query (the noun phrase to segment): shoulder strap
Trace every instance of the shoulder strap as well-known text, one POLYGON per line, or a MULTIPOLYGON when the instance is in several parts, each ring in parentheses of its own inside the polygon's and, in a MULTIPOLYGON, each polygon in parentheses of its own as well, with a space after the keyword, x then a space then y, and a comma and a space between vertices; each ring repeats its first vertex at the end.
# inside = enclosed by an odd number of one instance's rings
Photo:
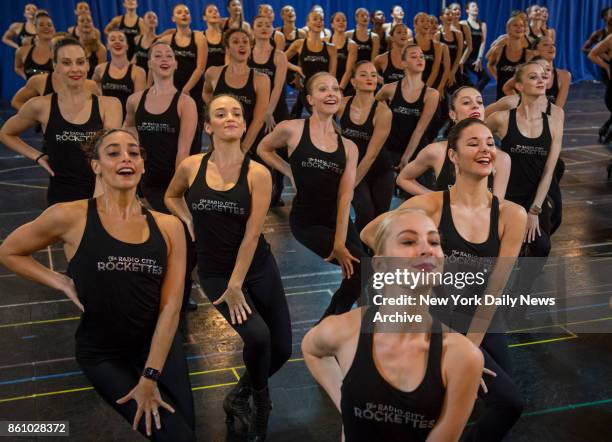
POLYGON ((137 113, 142 110, 146 110, 144 108, 146 100, 147 95, 150 90, 150 88, 146 88, 143 92, 140 99, 137 107, 136 112, 137 113))
POLYGON ((245 155, 243 160, 238 181, 240 183, 247 183, 247 178, 248 174, 249 164, 251 160, 250 155, 245 155))
POLYGON ((497 196, 493 195, 492 198, 491 210, 490 219, 490 229, 489 238, 493 238, 498 236, 499 226, 498 227, 499 221, 499 201, 497 196))
POLYGON ((432 327, 430 335, 430 345, 429 347, 426 377, 432 376, 437 378, 441 376, 441 366, 442 344, 443 336, 441 324, 439 320, 433 317, 432 318, 432 327))
POLYGON ((423 100, 427 90, 427 84, 425 83, 423 87, 419 96, 418 100, 421 101, 423 100))

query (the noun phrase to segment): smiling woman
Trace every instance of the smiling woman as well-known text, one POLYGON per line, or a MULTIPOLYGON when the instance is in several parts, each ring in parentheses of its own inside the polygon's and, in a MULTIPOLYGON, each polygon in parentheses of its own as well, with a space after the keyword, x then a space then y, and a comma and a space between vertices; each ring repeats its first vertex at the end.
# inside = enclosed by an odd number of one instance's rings
POLYGON ((185 267, 185 243, 181 224, 175 217, 145 210, 136 197, 136 189, 144 170, 144 162, 137 140, 126 130, 109 130, 91 140, 87 152, 93 171, 100 179, 104 192, 100 197, 54 205, 33 221, 19 228, 9 235, 0 247, 0 262, 18 275, 63 292, 83 313, 76 334, 76 359, 88 379, 103 399, 144 435, 153 436, 159 441, 193 441, 195 427, 192 395, 180 337, 176 335, 185 267), (70 277, 43 266, 31 257, 36 252, 59 241, 63 241, 70 277))
POLYGON ((80 145, 89 140, 100 130, 117 128, 121 126, 121 104, 115 97, 97 97, 84 88, 88 65, 84 50, 79 42, 68 37, 58 42, 54 49, 53 59, 55 72, 58 76, 62 85, 59 92, 44 96, 33 98, 20 108, 19 112, 5 123, 0 131, 0 142, 20 154, 34 161, 46 170, 50 176, 47 200, 49 205, 61 202, 93 197, 95 179, 80 145), (45 151, 42 152, 26 143, 20 136, 23 132, 39 123, 44 131, 45 151))

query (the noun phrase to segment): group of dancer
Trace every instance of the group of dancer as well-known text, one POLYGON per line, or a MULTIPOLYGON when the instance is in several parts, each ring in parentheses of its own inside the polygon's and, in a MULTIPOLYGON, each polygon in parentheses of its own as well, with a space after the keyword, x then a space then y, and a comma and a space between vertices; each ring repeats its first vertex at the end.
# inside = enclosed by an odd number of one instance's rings
MULTIPOLYGON (((570 73, 555 67, 555 32, 547 25, 548 11, 538 5, 512 14, 502 35, 485 55, 487 27, 479 18, 477 2, 467 2, 464 21, 457 2, 443 9, 440 19, 421 11, 409 28, 400 5, 392 9, 392 23, 386 23, 384 11, 355 10, 356 29, 348 31, 346 14, 335 12, 326 30, 323 8, 315 4, 301 29, 292 5, 281 8, 282 27, 275 29, 273 7, 261 4, 252 23, 245 22, 240 0, 228 0, 226 19, 214 4, 204 8, 205 31, 192 31, 189 7, 177 3, 171 12, 175 27, 157 35, 157 16, 152 10, 139 18, 136 0, 124 0, 125 12, 98 32, 85 1, 76 5, 76 24, 66 34, 56 34, 50 14, 28 4, 25 23, 12 25, 2 40, 18 47, 14 69, 28 81, 11 102, 18 111, 0 129, 0 142, 44 168, 49 174, 48 207, 38 218, 12 232, 0 247, 0 262, 20 276, 64 292, 83 313, 76 335, 76 359, 97 392, 141 433, 154 440, 192 441, 196 433, 192 394, 178 324, 181 309, 188 307, 192 270, 197 263, 200 287, 242 339, 245 371, 223 402, 229 428, 255 441, 265 440, 271 408, 268 379, 286 363, 292 352, 291 319, 278 266, 262 231, 268 207, 280 205, 284 178, 296 189, 289 220, 294 239, 325 260, 341 267, 342 280, 320 320, 304 337, 302 348, 306 364, 341 413, 346 441, 397 440, 501 440, 520 417, 523 405, 503 333, 455 333, 428 311, 419 311, 428 327, 426 334, 407 327, 400 333, 361 333, 361 323, 373 320, 373 308, 353 307, 361 293, 361 259, 367 256, 439 259, 461 254, 476 261, 488 258, 547 257, 551 236, 563 219, 559 183, 564 169, 559 159, 570 73), (31 257, 37 250, 62 241, 69 266, 67 275, 47 268, 31 257), (373 403, 406 413, 392 423, 357 413, 373 403), (497 84, 498 100, 485 109, 481 92, 488 81, 483 58, 497 84), (43 129, 43 149, 28 144, 21 134, 37 125, 43 129), (473 425, 465 428, 478 395, 486 407, 473 425), (396 210, 389 212, 396 184, 408 199, 396 210), (286 86, 297 89, 299 97, 293 109, 287 109, 286 86), (209 149, 202 154, 202 131, 210 137, 209 149)), ((531 268, 531 284, 541 268, 531 268)))

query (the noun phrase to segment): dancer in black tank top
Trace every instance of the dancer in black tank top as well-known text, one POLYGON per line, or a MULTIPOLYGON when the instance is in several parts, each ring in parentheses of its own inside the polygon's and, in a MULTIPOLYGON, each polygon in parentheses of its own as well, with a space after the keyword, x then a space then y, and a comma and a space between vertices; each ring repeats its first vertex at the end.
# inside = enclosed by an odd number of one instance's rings
POLYGON ((85 52, 79 43, 71 39, 65 39, 57 43, 54 54, 55 70, 61 81, 62 87, 57 94, 33 98, 23 105, 17 114, 7 121, 0 132, 0 141, 9 148, 31 159, 48 171, 51 176, 47 196, 48 205, 61 202, 92 197, 94 189, 94 176, 87 164, 81 144, 91 139, 96 132, 104 128, 116 128, 121 126, 121 110, 119 101, 112 97, 96 97, 84 89, 86 66, 85 52), (23 141, 20 136, 26 129, 35 126, 38 122, 43 128, 45 153, 40 152, 23 141))
POLYGON ((309 79, 318 72, 328 72, 335 76, 337 68, 337 51, 336 47, 327 43, 321 39, 321 34, 324 28, 323 22, 323 18, 320 12, 314 10, 309 13, 307 23, 310 30, 308 34, 307 38, 298 40, 293 43, 286 52, 287 59, 291 59, 296 53, 299 57, 299 65, 297 68, 297 72, 302 78, 303 87, 299 96, 299 100, 291 111, 291 118, 300 118, 302 108, 305 107, 310 111, 310 107, 306 98, 306 90, 309 79))
POLYGON ((173 9, 173 21, 176 25, 176 31, 169 35, 165 36, 159 40, 170 44, 173 50, 178 64, 174 76, 174 83, 176 88, 192 97, 196 103, 198 115, 198 125, 190 153, 193 154, 201 152, 201 139, 202 135, 204 102, 202 96, 204 81, 204 70, 206 66, 208 50, 206 41, 202 33, 191 30, 190 26, 192 20, 189 8, 183 4, 177 4, 173 9))
POLYGON ((355 17, 356 29, 347 32, 347 37, 351 38, 357 45, 357 62, 364 60, 368 60, 373 62, 380 52, 380 39, 378 35, 374 34, 369 30, 370 14, 366 8, 358 8, 355 12, 355 17))
POLYGON ((200 284, 206 295, 241 337, 244 342, 243 355, 246 371, 224 400, 223 405, 231 431, 236 418, 248 427, 250 440, 264 440, 271 406, 268 389, 268 378, 281 368, 291 355, 292 343, 290 317, 278 267, 262 232, 263 226, 270 201, 272 184, 269 172, 241 151, 240 140, 246 128, 240 102, 226 94, 214 98, 208 105, 205 128, 211 137, 212 153, 192 156, 180 164, 166 195, 166 205, 187 224, 196 243, 200 284), (252 394, 254 408, 250 410, 249 399, 252 394))
POLYGON ((443 11, 441 18, 442 28, 437 33, 435 39, 445 44, 448 50, 450 61, 450 65, 447 70, 448 74, 446 89, 447 94, 452 94, 457 88, 461 86, 460 81, 460 63, 464 49, 463 34, 456 30, 452 29, 452 24, 454 15, 451 9, 447 7, 443 11))
MULTIPOLYGON (((275 13, 273 7, 269 4, 260 4, 257 11, 258 11, 257 15, 262 17, 266 17, 272 25, 272 32, 269 38, 270 44, 276 49, 284 51, 285 45, 285 37, 283 32, 274 29, 275 13)), ((254 22, 253 27, 254 29, 254 22)))
POLYGON ((222 27, 222 31, 224 34, 231 29, 241 29, 249 34, 253 33, 250 25, 244 18, 243 6, 241 0, 227 0, 226 7, 230 17, 224 19, 222 27))
POLYGON ((108 48, 111 54, 111 61, 100 64, 96 67, 94 74, 93 79, 99 85, 102 95, 115 97, 121 102, 123 114, 122 118, 125 118, 126 112, 126 105, 128 97, 135 92, 143 90, 146 85, 146 74, 143 69, 130 63, 126 53, 128 48, 125 34, 121 31, 111 31, 108 35, 108 48))
POLYGON ((375 61, 375 65, 383 80, 384 84, 392 83, 401 80, 404 76, 404 68, 402 65, 402 57, 404 49, 409 45, 409 39, 408 28, 403 24, 398 24, 391 29, 390 34, 390 40, 392 44, 391 50, 378 56, 375 61))
POLYGON ((374 94, 377 83, 377 76, 376 69, 370 61, 362 61, 357 64, 354 71, 352 82, 356 90, 356 96, 345 98, 339 111, 342 135, 356 144, 359 152, 353 201, 356 216, 355 225, 359 232, 367 224, 377 216, 389 210, 394 188, 394 174, 389 157, 384 146, 391 127, 392 113, 384 102, 375 101, 374 94), (355 122, 356 116, 360 123, 355 122))
POLYGON ((157 14, 152 11, 147 11, 143 17, 144 32, 136 37, 134 41, 135 44, 134 49, 134 57, 132 61, 134 64, 142 68, 147 75, 148 71, 148 51, 153 42, 157 40, 156 29, 158 25, 158 21, 157 14))
MULTIPOLYGON (((85 1, 79 1, 75 6, 74 12, 75 18, 75 25, 67 28, 67 32, 71 34, 74 38, 79 39, 80 37, 78 22, 79 17, 85 15, 91 16, 91 10, 88 3, 85 1)), ((101 36, 100 31, 94 27, 93 31, 95 34, 97 39, 99 40, 101 36)))
POLYGON ((525 32, 524 22, 517 16, 509 19, 506 25, 508 37, 506 42, 500 44, 488 54, 488 67, 492 77, 496 80, 497 93, 496 100, 498 100, 504 96, 503 87, 507 81, 512 78, 518 66, 526 61, 532 55, 521 45, 525 32))
POLYGON ((379 38, 379 55, 384 53, 390 50, 389 36, 387 32, 384 27, 386 20, 385 16, 384 11, 378 9, 374 10, 371 16, 372 30, 379 38))
POLYGON ((357 166, 358 150, 355 144, 337 133, 332 122, 340 104, 341 96, 337 81, 331 73, 320 73, 314 75, 308 86, 308 99, 314 109, 312 118, 304 120, 289 120, 280 124, 260 142, 257 153, 267 164, 289 177, 296 191, 290 215, 291 230, 297 240, 320 257, 340 265, 343 271, 343 281, 333 297, 323 316, 347 312, 360 294, 360 269, 358 259, 365 254, 349 216, 357 166), (284 161, 274 150, 288 146, 289 162, 284 161))
POLYGON ((87 78, 91 79, 99 62, 104 62, 107 58, 107 51, 104 45, 100 41, 99 31, 97 31, 93 25, 93 20, 90 14, 83 14, 78 17, 76 30, 79 36, 77 40, 82 44, 85 49, 89 64, 89 68, 87 78))
POLYGON ((336 12, 331 18, 332 37, 329 42, 335 45, 337 53, 337 58, 336 75, 339 85, 345 96, 354 95, 354 89, 350 83, 351 71, 350 67, 355 65, 357 57, 357 44, 346 35, 346 26, 347 28, 346 16, 341 12, 336 12), (347 71, 347 65, 349 68, 347 71))
MULTIPOLYGON (((279 27, 278 31, 282 32, 285 38, 285 45, 283 49, 285 52, 296 40, 306 38, 306 33, 296 27, 296 16, 295 9, 290 5, 285 5, 281 10, 281 15, 283 22, 283 26, 279 27)), ((295 53, 291 58, 288 58, 288 63, 293 67, 287 71, 287 84, 296 89, 299 78, 293 69, 297 68, 299 61, 299 54, 295 53)))
MULTIPOLYGON (((448 141, 442 140, 428 145, 421 150, 416 157, 401 170, 397 179, 397 185, 411 195, 420 195, 432 191, 448 190, 455 182, 456 175, 455 168, 448 155, 448 141), (434 170, 435 180, 431 189, 424 186, 416 180, 429 170, 434 170)), ((476 89, 469 86, 464 86, 456 90, 449 100, 450 106, 449 116, 454 124, 467 118, 477 118, 484 121, 485 115, 482 94, 476 89)), ((495 160, 495 173, 489 177, 487 186, 500 198, 504 198, 510 171, 510 158, 504 151, 498 151, 495 160)))
POLYGON ((0 262, 19 275, 28 275, 29 279, 63 292, 80 310, 81 317, 76 334, 76 359, 84 374, 101 397, 141 433, 157 441, 195 441, 195 425, 193 401, 181 336, 175 335, 180 307, 181 276, 185 265, 185 244, 180 222, 176 218, 143 209, 136 198, 136 188, 144 169, 137 140, 126 131, 116 130, 99 137, 87 152, 92 161, 88 164, 102 180, 105 191, 99 198, 77 201, 52 207, 36 219, 9 235, 0 248, 0 262), (30 257, 41 248, 54 244, 62 240, 68 264, 67 275, 42 266, 32 259, 15 261, 13 256, 30 257))
POLYGON ((428 87, 421 79, 425 64, 423 52, 417 45, 409 45, 404 51, 405 77, 398 82, 387 84, 376 95, 377 100, 387 102, 393 114, 391 131, 388 139, 385 144, 389 152, 394 167, 403 168, 418 151, 419 147, 426 145, 430 141, 424 138, 425 132, 438 106, 439 96, 438 92, 428 87))
POLYGON ((247 131, 242 142, 242 147, 245 152, 253 147, 258 135, 264 124, 265 113, 269 105, 271 85, 270 78, 248 66, 248 60, 251 52, 250 39, 244 30, 233 29, 224 35, 224 43, 229 60, 228 64, 222 67, 211 67, 206 73, 203 97, 205 102, 209 103, 215 95, 226 94, 233 96, 240 101, 244 109, 244 117, 247 124, 247 131))
MULTIPOLYGON (((455 167, 460 168, 454 185, 448 190, 416 196, 401 204, 400 209, 406 208, 422 210, 438 224, 444 252, 449 261, 444 270, 457 269, 459 263, 463 270, 482 271, 483 266, 488 269, 489 281, 487 293, 501 294, 496 287, 503 288, 512 268, 511 263, 519 254, 526 223, 526 212, 518 205, 506 200, 499 200, 487 190, 487 178, 491 174, 496 157, 496 149, 491 132, 480 119, 468 118, 456 124, 449 133, 449 156, 455 167), (494 261, 497 256, 510 259, 494 261)), ((484 380, 488 393, 482 396, 486 405, 485 411, 467 432, 466 440, 486 441, 501 440, 519 418, 522 411, 522 401, 519 390, 510 377, 511 365, 504 333, 485 333, 486 329, 470 330, 468 337, 477 346, 481 347, 486 367, 484 380)), ((432 308, 432 313, 451 325, 453 329, 467 333, 476 308, 459 307, 450 313, 432 308)), ((361 237, 368 246, 374 243, 377 230, 390 214, 385 214, 377 218, 361 232, 361 237)))
POLYGON ((209 4, 206 8, 203 17, 207 25, 207 29, 203 31, 203 35, 207 43, 207 53, 205 72, 209 67, 216 66, 223 66, 225 63, 225 50, 223 42, 223 34, 221 28, 221 23, 222 19, 219 13, 217 6, 213 4, 209 4))
POLYGON ((31 3, 25 4, 23 15, 26 20, 25 22, 15 22, 10 25, 2 37, 2 42, 8 46, 17 49, 26 43, 24 42, 35 36, 36 34, 34 22, 34 18, 37 11, 37 6, 31 3))
POLYGON ((36 42, 32 41, 29 45, 21 46, 15 53, 15 72, 26 80, 37 74, 44 73, 49 73, 53 71, 52 54, 52 39, 55 33, 55 28, 51 17, 45 12, 40 11, 36 16, 35 22, 37 33, 36 42))
MULTIPOLYGON (((323 386, 342 416, 344 435, 347 442, 362 442, 377 440, 394 441, 459 440, 473 407, 483 366, 483 357, 467 338, 457 333, 451 333, 429 314, 425 305, 407 306, 375 305, 356 309, 343 315, 327 318, 308 332, 302 343, 306 364, 317 381, 323 386), (384 321, 384 315, 406 315, 420 315, 423 321, 417 325, 413 323, 393 324, 384 321), (457 389, 463 393, 459 395, 448 394, 457 389), (329 383, 330 376, 334 376, 335 382, 329 383)), ((443 257, 439 235, 433 221, 420 211, 405 209, 393 213, 377 235, 380 239, 374 248, 376 257, 400 259, 408 265, 422 265, 423 260, 440 265, 443 257)), ((397 289, 386 287, 378 293, 382 299, 399 297, 397 289)), ((431 293, 431 286, 417 286, 414 291, 422 294, 431 293)))
POLYGON ((546 94, 550 102, 564 109, 568 97, 571 83, 571 73, 564 69, 559 69, 554 66, 556 55, 556 47, 554 41, 550 36, 546 35, 536 43, 535 48, 539 56, 534 58, 535 61, 539 57, 545 60, 549 63, 548 70, 552 70, 552 84, 547 89, 546 94))
POLYGON ((422 80, 430 87, 437 88, 438 80, 442 71, 443 48, 441 44, 434 40, 431 32, 432 28, 430 18, 426 13, 418 13, 414 19, 415 37, 414 41, 422 50, 425 62, 425 67, 422 76, 422 80))
POLYGON ((113 29, 118 29, 124 32, 128 43, 128 48, 127 52, 129 61, 134 56, 135 44, 134 39, 144 30, 143 20, 137 15, 137 10, 138 4, 137 0, 125 0, 123 5, 124 7, 124 15, 116 16, 107 24, 103 32, 108 36, 113 29))
POLYGON ((467 3, 466 8, 468 18, 461 23, 466 25, 472 41, 472 49, 465 64, 464 73, 466 75, 470 73, 476 77, 476 81, 474 85, 479 91, 483 90, 490 80, 488 75, 485 70, 482 62, 486 45, 487 35, 487 24, 478 18, 479 8, 476 2, 472 1, 467 3))

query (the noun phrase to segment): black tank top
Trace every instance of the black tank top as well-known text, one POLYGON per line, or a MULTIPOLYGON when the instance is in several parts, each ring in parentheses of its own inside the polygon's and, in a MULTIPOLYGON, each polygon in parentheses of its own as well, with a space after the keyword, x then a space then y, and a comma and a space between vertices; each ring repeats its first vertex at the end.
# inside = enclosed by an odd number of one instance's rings
POLYGON ((144 69, 147 74, 148 72, 148 51, 150 46, 146 48, 142 46, 142 41, 143 37, 141 36, 135 44, 134 54, 135 56, 135 61, 136 65, 144 69))
POLYGON ((203 30, 203 35, 207 41, 208 47, 208 54, 206 66, 205 70, 212 66, 223 66, 225 63, 225 50, 222 37, 217 43, 212 43, 206 36, 205 32, 203 30))
POLYGON ((489 233, 486 241, 481 243, 473 243, 466 240, 458 233, 455 227, 452 216, 450 202, 450 193, 448 189, 443 191, 443 203, 442 212, 439 225, 439 230, 442 240, 442 248, 446 257, 452 262, 456 262, 460 259, 466 260, 481 257, 497 257, 499 254, 500 243, 501 243, 498 232, 499 216, 499 202, 497 197, 493 194, 491 206, 489 233))
POLYGON ((521 134, 518 128, 516 120, 516 109, 510 109, 507 132, 502 141, 502 149, 510 155, 511 161, 511 171, 505 198, 521 205, 528 210, 535 196, 551 146, 552 138, 546 113, 542 113, 543 123, 542 133, 536 138, 528 138, 521 134))
MULTIPOLYGON (((556 68, 553 68, 553 82, 552 86, 548 89, 546 91, 546 95, 548 99, 549 103, 551 103, 555 104, 558 96, 559 92, 558 73, 556 68)), ((547 114, 551 114, 548 111, 547 114)))
POLYGON ((306 85, 309 79, 314 75, 319 72, 329 71, 330 57, 328 52, 327 43, 323 41, 323 48, 321 51, 317 52, 310 51, 308 47, 308 39, 305 38, 299 58, 299 64, 302 68, 303 73, 305 77, 304 80, 304 85, 306 85))
POLYGON ((95 51, 90 54, 88 58, 89 70, 87 76, 88 79, 92 79, 99 60, 98 61, 97 51, 96 53, 95 51))
POLYGON ((42 95, 46 95, 57 92, 53 89, 52 77, 52 73, 49 73, 46 78, 44 90, 42 95))
POLYGON ((131 60, 134 54, 135 46, 135 39, 140 33, 140 29, 139 25, 140 19, 138 16, 136 22, 133 26, 127 26, 125 23, 125 15, 121 15, 121 20, 119 25, 119 29, 123 30, 127 40, 128 45, 128 49, 127 54, 129 60, 131 60))
MULTIPOLYGON (((401 391, 386 381, 377 368, 373 356, 373 333, 365 332, 360 334, 353 362, 342 382, 341 391, 341 412, 346 442, 399 441, 425 441, 441 414, 446 391, 441 374, 442 350, 442 328, 440 322, 434 318, 432 324, 426 370, 423 379, 417 388, 409 392, 401 391)), ((361 322, 372 324, 376 312, 375 308, 367 308, 361 322)))
POLYGON ((17 35, 17 39, 19 46, 23 46, 26 39, 30 37, 35 37, 36 33, 33 34, 28 32, 26 29, 26 23, 23 23, 19 33, 17 35))
MULTIPOLYGON (((251 197, 247 178, 250 159, 248 155, 244 158, 239 177, 235 185, 231 189, 224 191, 215 190, 209 187, 206 180, 206 172, 210 154, 204 154, 201 164, 195 179, 185 196, 186 201, 193 218, 199 269, 200 274, 230 276, 235 265, 238 252, 246 230, 246 226, 251 212, 251 197)), ((250 269, 255 268, 264 262, 269 252, 269 247, 261 233, 250 269)))
MULTIPOLYGON (((197 46, 195 42, 195 34, 192 30, 189 44, 184 47, 179 46, 175 40, 176 31, 172 36, 170 45, 174 51, 177 62, 177 68, 174 74, 174 85, 180 92, 188 82, 197 66, 197 46)), ((191 92, 195 92, 198 86, 196 84, 191 92)), ((200 96, 201 94, 201 87, 200 89, 200 96)))
POLYGON ((366 40, 362 41, 357 38, 357 30, 355 30, 352 37, 353 41, 357 44, 357 57, 356 62, 364 60, 371 60, 371 58, 373 47, 372 35, 370 30, 368 30, 368 35, 366 40))
POLYGON ((159 316, 161 289, 167 265, 167 248, 164 238, 151 213, 143 208, 149 231, 148 240, 138 244, 123 242, 113 237, 105 230, 99 217, 95 199, 89 199, 86 225, 80 244, 68 267, 68 272, 74 282, 78 296, 85 309, 76 332, 76 360, 95 360, 113 355, 133 355, 134 351, 148 351, 159 316))
MULTIPOLYGON (((267 61, 263 64, 259 64, 254 61, 252 53, 248 60, 248 66, 270 78, 270 94, 272 94, 275 82, 276 68, 274 61, 275 53, 276 49, 273 48, 271 51, 267 61)), ((284 120, 288 118, 288 111, 285 94, 285 87, 283 87, 276 107, 273 114, 276 123, 284 120)))
POLYGON ((432 72, 435 59, 435 45, 433 41, 430 42, 430 47, 427 51, 423 50, 424 57, 425 61, 425 68, 422 74, 422 81, 427 83, 430 76, 432 72))
POLYGON ((473 61, 478 57, 480 47, 482 43, 482 39, 483 35, 482 30, 482 22, 478 21, 480 27, 477 29, 472 26, 469 21, 466 20, 466 22, 470 31, 471 36, 472 40, 472 51, 469 56, 469 59, 473 61))
POLYGON ((289 162, 296 185, 296 195, 293 201, 292 208, 290 215, 295 222, 308 224, 313 223, 320 224, 330 222, 335 223, 335 218, 337 211, 337 200, 339 184, 346 165, 346 154, 341 136, 337 135, 337 149, 333 152, 325 152, 314 146, 310 136, 309 117, 304 122, 303 131, 299 142, 294 151, 289 158, 289 162))
MULTIPOLYGON (((360 125, 354 123, 350 117, 350 111, 354 97, 351 97, 347 103, 341 118, 340 123, 342 130, 342 136, 351 140, 357 145, 359 152, 359 163, 363 159, 367 151, 368 146, 374 131, 374 121, 375 113, 379 102, 375 100, 372 106, 365 122, 360 125)), ((371 166, 367 175, 372 176, 390 169, 391 165, 384 146, 383 146, 379 154, 371 166)))
POLYGON ((521 57, 517 62, 511 61, 507 58, 506 53, 507 45, 502 50, 502 54, 498 63, 497 64, 497 96, 496 100, 502 99, 505 95, 503 91, 503 87, 507 81, 511 79, 514 75, 518 66, 524 63, 526 58, 526 50, 522 49, 521 57))
POLYGON ((405 151, 411 136, 417 125, 422 113, 424 106, 424 99, 427 88, 427 84, 423 86, 420 94, 416 101, 411 103, 406 102, 402 93, 402 79, 397 84, 396 89, 389 106, 392 112, 392 124, 389 136, 385 145, 391 151, 401 153, 405 151))
POLYGON ((123 116, 125 119, 127 100, 132 93, 134 93, 134 83, 132 79, 132 69, 133 65, 129 64, 126 74, 122 78, 116 79, 109 75, 110 62, 108 62, 105 68, 101 81, 101 85, 102 95, 116 97, 121 103, 123 112, 123 116))
POLYGON ((446 40, 442 31, 440 35, 441 37, 441 41, 447 46, 449 50, 451 68, 453 66, 458 56, 461 56, 461 54, 458 54, 458 45, 457 36, 451 31, 453 37, 453 41, 446 40))
POLYGON ((403 68, 398 68, 394 65, 392 61, 391 53, 390 50, 387 54, 387 65, 385 69, 382 74, 384 84, 386 84, 401 80, 405 74, 403 68))
POLYGON ((47 62, 43 64, 40 64, 34 61, 32 54, 35 46, 33 44, 28 52, 25 59, 23 63, 23 69, 27 79, 28 79, 37 74, 45 73, 49 73, 53 72, 53 64, 51 56, 49 58, 47 62))
MULTIPOLYGON (((337 57, 336 78, 339 84, 340 83, 344 74, 346 70, 346 66, 348 55, 348 39, 345 39, 345 42, 343 46, 337 48, 337 57)), ((332 37, 333 39, 333 34, 332 37)))
POLYGON ((159 114, 153 114, 147 111, 145 107, 146 98, 150 89, 146 89, 143 93, 135 113, 135 122, 140 142, 146 152, 145 168, 146 172, 142 179, 142 185, 148 188, 167 189, 175 171, 176 156, 178 151, 178 143, 180 132, 180 120, 178 112, 178 102, 180 98, 181 92, 177 91, 166 110, 159 114))
POLYGON ((227 94, 235 98, 242 103, 245 113, 244 117, 248 128, 252 121, 256 102, 256 94, 254 84, 254 69, 250 69, 249 75, 246 84, 240 88, 235 88, 231 87, 226 83, 225 76, 228 66, 224 66, 221 72, 216 86, 213 93, 214 96, 222 94, 227 94))
POLYGON ((383 28, 382 33, 376 33, 379 37, 379 54, 385 53, 389 50, 385 31, 383 28))
MULTIPOLYGON (((291 34, 293 38, 288 37, 284 32, 282 27, 278 27, 280 28, 276 29, 283 33, 285 37, 285 46, 284 51, 286 51, 291 45, 294 42, 298 39, 298 29, 296 28, 291 34)), ((288 83, 293 82, 297 74, 293 71, 288 69, 286 76, 286 82, 288 83)), ((288 62, 298 66, 299 62, 299 54, 295 54, 291 59, 288 59, 288 62)))
POLYGON ((98 96, 92 95, 91 113, 89 118, 84 124, 76 124, 69 122, 63 118, 58 103, 58 96, 55 92, 51 97, 49 120, 44 135, 44 141, 49 159, 49 163, 55 175, 50 178, 49 195, 56 197, 53 201, 71 201, 79 199, 90 198, 93 194, 95 181, 93 172, 90 163, 86 158, 82 145, 90 140, 104 127, 99 110, 98 96))

